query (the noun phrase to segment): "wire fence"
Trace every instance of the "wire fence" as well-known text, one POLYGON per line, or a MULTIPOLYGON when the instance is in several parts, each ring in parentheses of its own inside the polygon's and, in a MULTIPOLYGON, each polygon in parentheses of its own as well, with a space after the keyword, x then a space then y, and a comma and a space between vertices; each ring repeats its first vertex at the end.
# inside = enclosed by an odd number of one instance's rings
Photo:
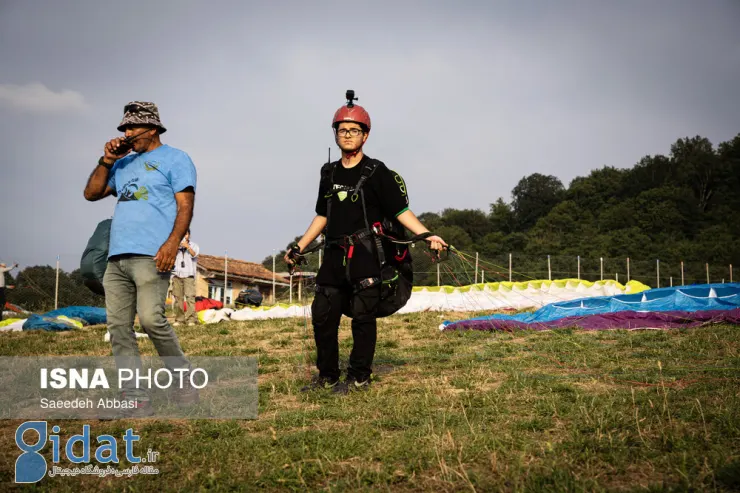
MULTIPOLYGON (((484 282, 577 279, 592 281, 613 279, 623 284, 633 279, 654 288, 698 284, 733 282, 732 265, 711 264, 701 261, 671 261, 619 258, 602 258, 571 256, 531 256, 516 253, 483 257, 474 252, 462 252, 442 256, 441 261, 437 261, 424 246, 418 245, 411 249, 415 286, 458 286, 484 282)), ((5 291, 8 302, 30 312, 42 313, 67 306, 105 306, 104 297, 95 294, 86 287, 78 271, 68 273, 55 266, 32 266, 15 273, 15 277, 6 275, 6 285, 15 286, 5 291)), ((264 304, 308 302, 312 296, 316 273, 322 260, 320 252, 306 256, 307 264, 302 266, 303 276, 283 277, 275 273, 275 285, 263 279, 260 289, 264 294, 264 304)), ((228 306, 243 307, 235 304, 241 287, 230 279, 226 282, 230 289, 218 291, 218 298, 228 306)), ((281 258, 276 258, 276 270, 283 274, 286 269, 281 258)), ((195 293, 203 297, 213 296, 214 290, 195 293)), ((224 281, 216 276, 216 281, 224 281)))
POLYGON ((30 312, 42 313, 59 308, 70 306, 105 306, 104 297, 93 293, 84 284, 84 278, 76 271, 69 273, 58 268, 46 265, 30 267, 24 269, 11 279, 6 274, 6 286, 13 286, 6 291, 7 302, 30 312))
POLYGON ((474 252, 463 252, 465 268, 455 266, 454 273, 445 272, 444 263, 435 265, 423 260, 415 265, 416 285, 456 285, 455 276, 459 280, 461 275, 468 283, 482 282, 578 279, 590 281, 615 280, 623 284, 631 280, 640 282, 654 288, 697 284, 733 282, 733 268, 731 264, 711 264, 700 261, 668 261, 624 258, 565 256, 531 256, 515 253, 484 258, 474 252))

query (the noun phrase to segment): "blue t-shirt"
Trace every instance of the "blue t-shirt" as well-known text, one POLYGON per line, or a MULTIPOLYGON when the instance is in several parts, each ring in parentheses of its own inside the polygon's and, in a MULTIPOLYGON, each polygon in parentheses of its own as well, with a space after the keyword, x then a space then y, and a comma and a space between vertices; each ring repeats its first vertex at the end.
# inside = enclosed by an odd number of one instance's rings
POLYGON ((180 192, 189 187, 196 188, 197 173, 194 165, 187 153, 164 144, 152 151, 139 154, 132 154, 118 160, 111 171, 108 184, 118 198, 112 222, 108 257, 121 254, 138 254, 154 256, 172 232, 177 212, 175 193, 180 192))

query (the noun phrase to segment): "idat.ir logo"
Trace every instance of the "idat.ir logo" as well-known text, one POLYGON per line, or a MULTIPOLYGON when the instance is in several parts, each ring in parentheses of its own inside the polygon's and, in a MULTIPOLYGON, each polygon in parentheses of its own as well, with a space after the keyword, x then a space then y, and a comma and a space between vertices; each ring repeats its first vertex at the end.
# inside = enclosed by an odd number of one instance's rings
MULTIPOLYGON (((51 429, 52 435, 48 431, 47 421, 28 421, 18 427, 15 434, 15 441, 22 454, 16 459, 15 470, 15 483, 35 483, 39 481, 47 474, 48 466, 46 458, 39 453, 49 441, 52 445, 52 462, 58 464, 61 459, 62 451, 68 461, 74 464, 91 463, 90 425, 83 425, 82 434, 74 435, 67 441, 66 445, 62 448, 59 433, 61 428, 55 425, 51 429), (77 443, 82 443, 82 454, 75 454, 74 447, 77 443)), ((108 435, 100 435, 96 437, 98 446, 94 453, 94 457, 97 462, 102 464, 119 463, 118 450, 118 443, 115 437, 108 435)), ((140 436, 133 434, 133 430, 129 427, 125 432, 122 438, 125 443, 125 456, 127 461, 133 464, 138 464, 142 462, 141 458, 133 454, 133 443, 139 440, 140 436)), ((158 453, 149 451, 149 461, 155 458, 158 453)))

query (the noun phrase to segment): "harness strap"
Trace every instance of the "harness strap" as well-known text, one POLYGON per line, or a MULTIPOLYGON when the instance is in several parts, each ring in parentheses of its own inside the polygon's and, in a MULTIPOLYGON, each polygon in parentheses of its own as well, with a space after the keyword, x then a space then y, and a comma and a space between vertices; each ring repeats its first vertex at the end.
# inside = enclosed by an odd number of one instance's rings
POLYGON ((351 200, 356 200, 359 196, 362 206, 365 229, 344 237, 325 240, 325 248, 335 245, 342 247, 345 251, 344 263, 345 269, 345 276, 348 282, 351 282, 351 263, 354 253, 354 248, 357 243, 366 243, 370 252, 375 246, 376 259, 381 269, 386 262, 386 257, 381 238, 376 231, 370 228, 363 186, 374 173, 379 164, 373 159, 363 164, 360 178, 354 188, 347 186, 334 187, 334 174, 337 165, 333 163, 327 163, 323 170, 328 176, 331 189, 325 196, 327 200, 327 232, 331 217, 331 207, 334 196, 341 191, 352 192, 351 200), (370 236, 374 240, 370 244, 367 240, 370 236))
POLYGON ((356 243, 365 239, 369 237, 375 233, 371 230, 367 230, 363 229, 354 233, 351 235, 344 236, 331 238, 327 238, 325 244, 328 246, 338 246, 345 247, 348 243, 348 238, 353 238, 353 242, 356 243))

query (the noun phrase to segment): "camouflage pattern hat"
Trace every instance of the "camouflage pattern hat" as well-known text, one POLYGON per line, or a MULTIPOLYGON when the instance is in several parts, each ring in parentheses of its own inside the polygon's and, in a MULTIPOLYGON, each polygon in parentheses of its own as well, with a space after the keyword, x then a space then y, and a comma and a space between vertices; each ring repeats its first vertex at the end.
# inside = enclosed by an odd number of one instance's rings
POLYGON ((123 132, 127 126, 153 126, 159 128, 161 133, 166 132, 166 128, 161 123, 157 106, 151 102, 133 101, 124 106, 124 116, 118 127, 119 131, 123 132))

